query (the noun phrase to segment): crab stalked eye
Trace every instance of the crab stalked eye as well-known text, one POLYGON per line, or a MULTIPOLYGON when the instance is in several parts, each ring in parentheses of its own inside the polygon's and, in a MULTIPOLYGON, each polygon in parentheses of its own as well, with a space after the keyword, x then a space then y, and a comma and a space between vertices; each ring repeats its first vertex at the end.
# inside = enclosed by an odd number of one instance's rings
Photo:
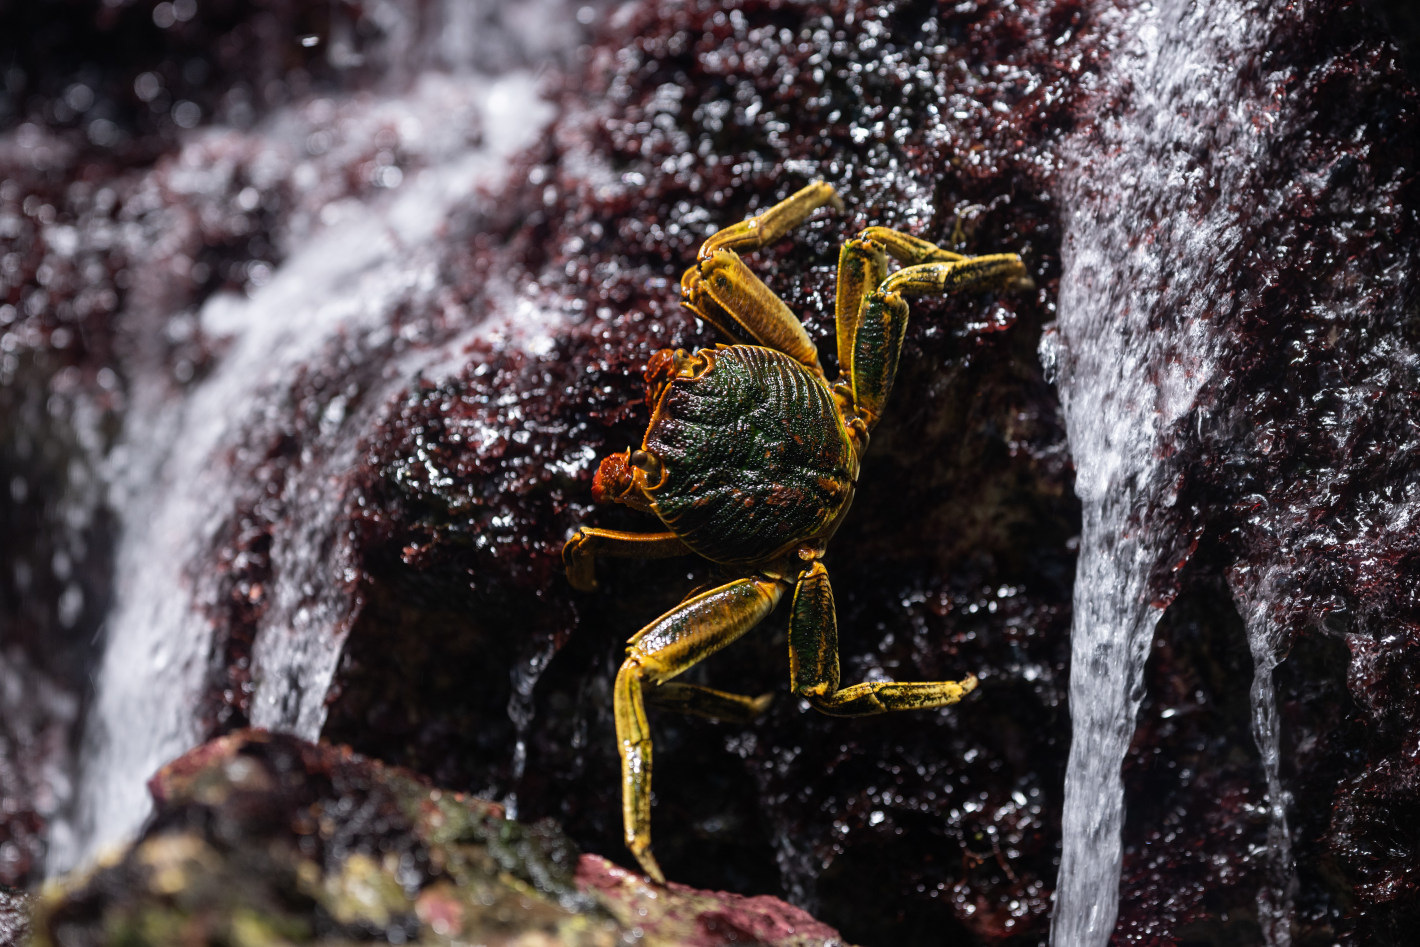
POLYGON ((699 378, 713 368, 715 361, 714 352, 702 351, 692 355, 681 349, 662 349, 653 354, 648 361, 644 374, 647 387, 646 392, 647 403, 654 411, 666 388, 678 378, 687 379, 699 378))
POLYGON ((636 450, 630 454, 630 463, 644 474, 647 488, 654 489, 662 485, 666 475, 664 466, 658 457, 646 450, 636 450))

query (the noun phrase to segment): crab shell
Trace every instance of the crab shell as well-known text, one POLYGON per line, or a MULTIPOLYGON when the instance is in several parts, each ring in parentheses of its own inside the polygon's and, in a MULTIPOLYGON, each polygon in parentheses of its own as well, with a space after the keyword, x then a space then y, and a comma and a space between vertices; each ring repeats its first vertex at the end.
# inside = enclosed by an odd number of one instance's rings
POLYGON ((680 350, 657 352, 645 370, 653 415, 640 450, 611 455, 602 462, 594 483, 594 497, 651 511, 694 552, 725 564, 762 564, 799 551, 820 551, 850 506, 860 465, 847 428, 826 383, 798 361, 776 350, 751 345, 719 346, 689 355, 680 350))

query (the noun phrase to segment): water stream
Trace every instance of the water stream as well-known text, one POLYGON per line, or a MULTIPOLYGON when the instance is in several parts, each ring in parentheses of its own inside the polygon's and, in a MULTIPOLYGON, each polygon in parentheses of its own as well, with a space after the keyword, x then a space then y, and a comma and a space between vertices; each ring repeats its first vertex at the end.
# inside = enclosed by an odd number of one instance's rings
MULTIPOLYGON (((207 547, 244 485, 232 482, 224 452, 241 443, 242 433, 308 362, 321 359, 327 346, 382 333, 396 304, 428 307, 439 288, 441 225, 502 173, 507 157, 531 142, 551 115, 530 73, 514 72, 496 80, 430 74, 387 100, 361 103, 359 113, 374 127, 398 121, 421 168, 379 202, 314 205, 309 216, 335 223, 289 238, 294 248, 265 284, 248 296, 220 295, 208 300, 198 317, 204 334, 228 341, 212 372, 175 401, 166 382, 137 373, 131 409, 119 445, 104 460, 113 508, 125 514, 116 554, 116 601, 106 621, 106 646, 98 674, 94 708, 87 718, 74 815, 54 825, 49 870, 64 871, 132 833, 149 810, 145 782, 155 769, 201 740, 195 714, 213 646, 207 598, 186 572, 196 550, 207 547), (476 144, 464 130, 481 129, 476 144)), ((280 530, 271 548, 272 582, 253 648, 251 723, 315 739, 324 721, 324 699, 342 646, 352 604, 338 578, 346 573, 346 548, 337 534, 344 497, 328 488, 334 472, 354 467, 363 424, 416 374, 449 362, 446 349, 415 349, 387 367, 375 390, 360 392, 361 410, 347 410, 344 397, 333 397, 322 419, 328 458, 302 468, 287 489, 289 529, 280 530)), ((266 126, 273 161, 280 161, 286 139, 315 131, 295 109, 272 117, 266 126)))
MULTIPOLYGON (((1111 26, 1119 37, 1133 37, 1116 52, 1101 82, 1105 100, 1118 102, 1088 138, 1067 146, 1065 224, 1058 330, 1042 344, 1042 359, 1056 369, 1084 515, 1074 601, 1070 701, 1073 735, 1065 786, 1063 849, 1052 932, 1056 947, 1095 947, 1109 942, 1117 918, 1124 805, 1121 769, 1143 693, 1143 672, 1160 609, 1151 604, 1150 571, 1171 546, 1160 515, 1174 502, 1160 448, 1164 434, 1188 414, 1213 378, 1220 333, 1210 331, 1210 314, 1230 311, 1229 288, 1217 277, 1242 255, 1250 221, 1242 216, 1251 175, 1264 163, 1278 113, 1271 82, 1253 69, 1274 17, 1269 4, 1239 0, 1207 4, 1165 0, 1120 14, 1111 26)), ((1284 805, 1275 773, 1276 718, 1260 716, 1257 731, 1264 757, 1273 759, 1268 788, 1276 812, 1284 805)), ((1256 646, 1258 706, 1272 693, 1268 650, 1256 646)), ((1269 944, 1288 944, 1285 922, 1269 927, 1269 944)), ((1286 822, 1278 820, 1273 845, 1286 847, 1286 822)), ((1286 914, 1286 898, 1268 895, 1270 909, 1286 914)))
POLYGON ((1282 785, 1280 773, 1281 738, 1274 681, 1274 672, 1282 656, 1283 631, 1271 620, 1271 589, 1264 586, 1264 594, 1248 598, 1236 587, 1234 594, 1244 618, 1254 666, 1254 675, 1250 690, 1253 734, 1260 750, 1267 793, 1268 827, 1267 833, 1268 855, 1264 873, 1266 883, 1257 894, 1258 916, 1266 942, 1273 947, 1291 947, 1294 918, 1294 895, 1297 883, 1295 866, 1287 817, 1290 795, 1282 785))

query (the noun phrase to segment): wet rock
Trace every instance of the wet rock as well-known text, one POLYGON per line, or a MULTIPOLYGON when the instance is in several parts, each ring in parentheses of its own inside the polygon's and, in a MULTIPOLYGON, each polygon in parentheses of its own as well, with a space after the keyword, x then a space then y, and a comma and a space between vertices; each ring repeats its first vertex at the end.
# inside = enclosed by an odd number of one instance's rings
MULTIPOLYGON (((5 669, 25 685, 0 695, 0 786, 6 797, 0 883, 36 883, 50 825, 94 831, 106 818, 65 799, 39 799, 46 771, 80 772, 65 746, 102 744, 99 630, 117 640, 114 602, 140 588, 182 654, 137 691, 175 713, 182 746, 258 721, 326 738, 450 788, 504 800, 523 819, 553 818, 577 845, 625 865, 609 687, 628 635, 721 571, 703 562, 603 562, 596 594, 574 594, 561 574, 559 544, 577 524, 646 529, 645 517, 590 505, 596 458, 639 441, 646 421, 640 369, 657 348, 713 344, 716 335, 678 307, 676 280, 703 238, 818 176, 833 182, 847 203, 750 262, 803 318, 831 368, 833 268, 841 240, 868 224, 894 225, 966 253, 1021 250, 1038 285, 1033 293, 916 302, 893 400, 868 454, 855 507, 830 551, 846 680, 981 677, 981 688, 957 709, 883 719, 827 720, 788 698, 782 615, 693 674, 695 680, 779 697, 761 722, 738 727, 656 714, 656 852, 671 878, 702 887, 784 895, 861 942, 1038 942, 1046 936, 1057 864, 1068 722, 1067 667, 1080 513, 1062 415, 1036 349, 1057 313, 1067 179, 1061 142, 1102 142, 1099 123, 1131 100, 1108 78, 1132 4, 1094 0, 806 5, 772 1, 624 4, 544 79, 556 113, 510 168, 452 204, 398 201, 497 138, 472 76, 434 76, 436 20, 376 17, 398 4, 200 6, 91 3, 3 13, 5 83, 1 104, 0 515, 18 538, 0 550, 5 669), (192 504, 174 546, 124 546, 179 500, 192 504), (249 326, 329 327, 247 346, 249 326)), ((1244 84, 1274 83, 1294 110, 1243 194, 1249 223, 1203 293, 1219 378, 1160 445, 1172 483, 1154 589, 1164 613, 1127 774, 1121 942, 1256 941, 1259 893, 1279 886, 1268 852, 1268 790, 1251 730, 1246 601, 1271 609, 1287 658, 1277 670, 1296 863, 1295 942, 1400 943, 1420 900, 1404 826, 1415 822, 1415 542, 1412 521, 1415 281, 1392 282, 1415 254, 1415 73, 1358 5, 1297 4, 1244 84)), ((48 924, 193 924, 312 937, 458 928, 471 908, 407 808, 416 783, 292 743, 247 737, 209 770, 194 756, 159 780, 160 812, 139 846, 48 915, 48 924), (358 796, 372 805, 293 828, 294 811, 358 796), (327 788, 293 787, 281 766, 326 773, 327 788), (286 842, 273 855, 236 848, 245 832, 286 842), (250 916, 218 909, 234 890, 254 907, 250 916)), ((548 868, 554 889, 596 898, 612 931, 636 882, 591 856, 548 868)), ((779 922, 736 915, 724 901, 675 937, 765 939, 779 922)), ((1107 213, 1136 219, 1139 248, 1188 230, 1171 209, 1119 201, 1107 213)), ((1198 208, 1215 203, 1214 141, 1188 157, 1198 208)), ((477 54, 523 66, 537 53, 503 43, 477 54)), ((114 720, 158 719, 120 702, 114 720)), ((549 925, 571 916, 547 892, 549 925)), ((447 818, 477 822, 473 802, 447 818)))
POLYGON ((547 821, 529 826, 507 819, 501 806, 457 793, 442 792, 410 774, 334 748, 258 731, 241 731, 198 748, 164 768, 151 783, 157 807, 147 828, 129 848, 46 891, 34 910, 34 947, 50 944, 295 943, 327 944, 372 941, 417 944, 481 943, 511 945, 713 944, 746 942, 778 947, 843 944, 836 932, 777 899, 698 891, 678 885, 659 890, 593 856, 580 856, 564 835, 547 821))
POLYGON ((29 934, 30 926, 30 899, 25 893, 6 886, 0 886, 0 943, 17 945, 24 943, 29 934))
MULTIPOLYGON (((955 711, 850 722, 829 720, 784 697, 751 729, 657 716, 656 850, 670 877, 701 885, 786 892, 862 939, 1040 935, 1049 905, 1064 719, 1061 708, 1075 510, 1059 417, 1033 352, 1053 294, 1052 220, 1042 204, 1048 139, 1060 130, 1042 111, 1072 101, 1093 60, 1078 9, 947 13, 885 8, 851 16, 770 4, 631 8, 592 51, 590 66, 560 93, 564 113, 474 240, 506 232, 471 270, 510 279, 557 328, 544 343, 473 348, 461 373, 412 391, 369 440, 372 463, 359 512, 370 583, 339 672, 326 735, 457 784, 515 793, 520 813, 555 814, 583 844, 622 861, 609 688, 626 636, 719 572, 699 562, 603 562, 596 596, 570 595, 560 571, 559 544, 578 523, 649 529, 644 517, 590 507, 589 481, 598 456, 639 441, 646 421, 640 369, 657 348, 712 344, 716 336, 677 307, 675 280, 704 237, 819 174, 835 182, 849 207, 844 218, 823 213, 784 244, 753 256, 755 269, 791 303, 831 359, 833 268, 841 241, 869 222, 898 226, 972 252, 1024 248, 1041 288, 1034 294, 917 303, 890 414, 875 434, 853 511, 830 551, 846 678, 934 679, 985 674, 980 692, 955 711), (1004 60, 1002 84, 981 78, 980 65, 1004 60), (1021 106, 1017 113, 981 105, 980 98, 1021 106), (1037 67, 1053 92, 1031 87, 1037 67), (1036 131, 1023 139, 1010 114, 1036 131), (947 118, 937 100, 968 118, 947 118)), ((787 666, 781 616, 694 676, 738 691, 784 693, 787 666)))

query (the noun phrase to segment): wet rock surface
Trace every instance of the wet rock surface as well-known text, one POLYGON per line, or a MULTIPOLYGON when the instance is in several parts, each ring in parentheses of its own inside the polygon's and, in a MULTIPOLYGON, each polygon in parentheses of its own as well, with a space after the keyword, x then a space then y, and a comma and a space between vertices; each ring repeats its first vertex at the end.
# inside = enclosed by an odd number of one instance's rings
MULTIPOLYGON (((597 457, 639 442, 647 418, 640 369, 656 349, 717 341, 678 305, 676 279, 706 235, 823 176, 846 200, 750 264, 799 313, 830 364, 834 262, 841 241, 869 223, 899 227, 965 253, 1022 251, 1038 287, 1031 293, 915 303, 900 374, 849 517, 830 550, 845 680, 981 677, 980 689, 954 710, 852 721, 824 719, 788 697, 782 614, 690 679, 777 699, 762 721, 740 727, 656 714, 655 849, 669 877, 694 886, 788 897, 859 943, 1042 942, 1049 926, 1069 732, 1066 670, 1079 513, 1061 410, 1035 352, 1058 312, 1064 141, 1100 140, 1095 124, 1131 105, 1109 76, 1129 4, 983 1, 958 4, 641 3, 623 7, 543 81, 557 113, 504 179, 437 220, 437 240, 393 242, 410 284, 371 296, 369 320, 321 336, 252 394, 209 462, 219 484, 179 576, 205 642, 190 718, 199 740, 260 720, 300 729, 324 714, 323 737, 446 787, 504 800, 523 819, 553 818, 576 845, 625 865, 609 690, 626 636, 721 572, 697 561, 602 562, 596 594, 573 594, 560 572, 559 545, 576 524, 648 529, 647 519, 589 502, 597 457), (339 656, 327 694, 325 680, 263 656, 284 640, 339 656)), ((1277 672, 1295 873, 1295 942, 1404 943, 1420 909, 1415 870, 1418 625, 1414 508, 1415 330, 1417 229, 1415 55, 1398 55, 1366 7, 1312 2, 1283 18, 1248 83, 1274 82, 1291 111, 1243 196, 1254 208, 1208 287, 1198 325, 1216 341, 1215 379, 1165 439, 1174 490, 1154 590, 1163 603, 1139 726, 1125 769, 1125 856, 1118 943, 1256 943, 1259 891, 1280 884, 1267 858, 1267 788, 1250 728, 1247 602, 1268 608, 1287 653, 1277 672)), ((114 564, 127 493, 101 485, 144 413, 193 400, 232 362, 234 325, 209 318, 224 293, 312 322, 319 301, 261 294, 315 235, 352 227, 349 207, 393 208, 390 196, 488 134, 478 110, 426 83, 417 109, 408 90, 433 28, 393 29, 362 4, 333 5, 337 23, 302 6, 88 5, 66 20, 38 5, 8 14, 0 35, 43 39, 2 49, 9 100, 1 114, 0 511, 19 539, 0 552, 1 670, 39 683, 0 692, 1 883, 33 885, 66 802, 35 789, 68 761, 98 658, 92 643, 125 576, 114 564), (431 143, 399 114, 457 116, 456 143, 431 143)), ((462 911, 459 884, 437 877, 408 805, 423 784, 295 743, 261 740, 197 754, 159 780, 160 811, 138 845, 44 923, 149 923, 129 892, 150 892, 163 867, 193 873, 192 903, 160 923, 207 924, 233 877, 260 916, 219 923, 286 924, 308 937, 369 935, 371 915, 340 915, 347 894, 415 937, 462 911), (398 828, 351 840, 289 830, 316 795, 272 807, 286 767, 348 773, 316 794, 334 812, 363 799, 398 828), (291 844, 248 876, 201 821, 256 821, 291 844), (245 787, 227 770, 246 753, 267 783, 245 787)), ((598 901, 612 932, 628 877, 590 857, 556 865, 557 891, 598 901)), ((1107 212, 1138 215, 1139 242, 1174 239, 1173 209, 1122 203, 1107 212)), ((767 939, 775 921, 705 921, 704 942, 767 939)), ((1213 202, 1214 143, 1194 156, 1198 208, 1213 202)), ((537 54, 509 47, 506 67, 537 54)))
MULTIPOLYGON (((697 562, 605 562, 596 596, 568 595, 556 552, 578 523, 633 529, 651 526, 631 513, 589 506, 594 458, 640 440, 646 420, 640 371, 654 350, 716 341, 677 305, 675 279, 708 233, 782 197, 786 168, 834 179, 849 206, 843 219, 824 215, 754 262, 831 353, 833 269, 840 241, 871 222, 899 226, 975 251, 1025 248, 1042 288, 1024 296, 917 304, 890 414, 875 434, 853 511, 830 552, 847 679, 952 679, 970 671, 987 675, 980 693, 956 711, 860 721, 829 720, 782 696, 753 729, 657 716, 656 851, 669 876, 697 885, 783 892, 865 941, 1041 932, 1048 905, 1059 770, 1040 761, 1058 757, 1074 512, 1060 424, 1032 350, 1049 311, 1051 222, 1040 204, 1040 143, 1014 150, 991 108, 970 108, 971 128, 913 121, 936 96, 1008 95, 960 68, 961 82, 948 93, 947 61, 995 56, 995 33, 972 14, 942 21, 927 11, 867 11, 862 18, 775 5, 734 8, 633 9, 593 53, 586 77, 562 95, 565 112, 504 202, 520 224, 493 253, 495 270, 567 319, 544 352, 474 350, 460 375, 414 392, 370 442, 373 472, 360 513, 373 589, 347 645, 325 734, 449 781, 515 791, 519 812, 553 813, 587 846, 622 860, 609 687, 629 633, 720 572, 697 562), (925 170, 941 161, 966 168, 944 179, 925 170), (653 171, 684 160, 686 174, 653 171)), ((694 679, 750 693, 784 691, 787 664, 781 617, 711 662, 694 679)), ((1067 28, 1064 20, 1007 22, 1005 32, 1067 28)), ((1062 66, 1051 78, 1071 95, 1062 66)))
POLYGON ((151 782, 157 809, 141 836, 122 854, 47 891, 35 908, 33 944, 309 943, 328 944, 362 942, 610 945, 636 943, 656 945, 748 942, 785 947, 843 944, 835 931, 778 900, 698 891, 680 885, 655 890, 596 856, 583 856, 550 821, 526 825, 505 818, 501 805, 438 790, 408 773, 339 749, 257 731, 240 731, 194 750, 161 770, 151 782))
POLYGON ((0 886, 0 943, 15 944, 23 943, 30 934, 30 899, 24 892, 5 886, 0 886))

